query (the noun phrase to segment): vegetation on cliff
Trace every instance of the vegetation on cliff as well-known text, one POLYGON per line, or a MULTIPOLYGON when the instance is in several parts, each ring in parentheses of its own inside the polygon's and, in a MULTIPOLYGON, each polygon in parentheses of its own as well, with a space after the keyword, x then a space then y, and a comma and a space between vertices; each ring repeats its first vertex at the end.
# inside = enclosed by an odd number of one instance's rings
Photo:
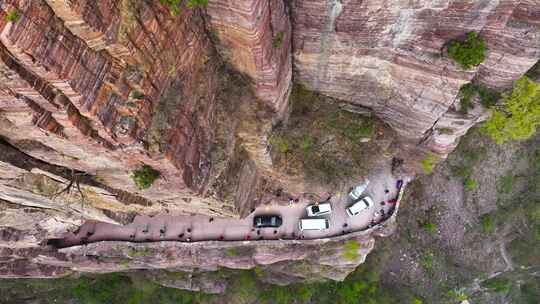
MULTIPOLYGON (((153 303, 162 303, 189 304, 196 303, 207 304, 230 303, 259 304, 324 304, 328 303, 345 304, 364 303, 368 304, 383 303, 391 304, 405 303, 382 288, 380 281, 380 266, 381 260, 379 256, 375 256, 369 262, 356 270, 343 282, 334 281, 281 286, 265 283, 260 280, 262 275, 260 271, 254 270, 239 270, 221 269, 212 273, 216 279, 226 277, 229 283, 225 295, 212 295, 159 286, 147 278, 141 273, 116 273, 112 274, 83 276, 79 278, 68 278, 57 280, 11 280, 0 286, 0 291, 6 296, 5 300, 12 301, 23 298, 28 299, 41 298, 46 303, 56 302, 61 303, 66 303, 74 301, 78 303, 130 303, 134 304, 153 303)), ((412 304, 413 295, 408 295, 401 299, 412 304)), ((184 273, 178 273, 178 279, 184 279, 184 273)), ((211 276, 207 279, 212 280, 211 276)))
POLYGON ((488 88, 480 84, 468 83, 461 87, 459 92, 460 104, 460 108, 459 112, 463 114, 467 114, 469 110, 473 108, 473 100, 476 96, 480 96, 480 102, 484 107, 489 108, 495 105, 502 95, 496 91, 488 88))
POLYGON ((530 80, 527 76, 524 76, 516 82, 511 94, 504 95, 504 102, 502 106, 494 110, 490 119, 483 127, 484 132, 494 139, 498 144, 502 144, 510 140, 524 140, 530 138, 536 131, 537 126, 540 125, 540 83, 536 83, 530 80))
POLYGON ((432 173, 435 167, 437 162, 437 158, 431 153, 430 152, 422 162, 422 167, 424 174, 428 175, 432 173))
POLYGON ((482 63, 485 59, 485 53, 487 49, 485 41, 475 32, 468 32, 466 41, 455 41, 451 43, 448 49, 448 53, 449 57, 456 61, 459 65, 465 69, 469 69, 482 63))
POLYGON ((273 37, 272 42, 272 47, 276 49, 281 47, 283 43, 284 36, 284 32, 280 31, 273 37))
POLYGON ((208 4, 208 0, 160 0, 160 3, 169 7, 170 13, 174 16, 181 12, 182 8, 185 6, 189 8, 194 8, 198 6, 205 6, 208 4))
POLYGON ((461 141, 457 149, 428 176, 421 177, 409 185, 404 201, 407 207, 401 208, 398 218, 398 232, 387 239, 382 239, 377 245, 387 256, 383 265, 383 284, 399 292, 405 289, 417 295, 426 303, 458 303, 466 298, 472 303, 536 303, 539 297, 540 281, 534 274, 540 262, 540 133, 525 141, 510 141, 498 146, 478 128, 473 128, 461 141), (469 180, 474 181, 474 187, 469 187, 469 180))
POLYGON ((147 165, 143 165, 138 169, 134 171, 133 172, 131 176, 138 188, 142 190, 147 189, 154 183, 154 181, 160 177, 160 172, 152 168, 151 166, 147 165))
POLYGON ((8 22, 15 22, 19 20, 21 16, 19 12, 16 10, 14 9, 10 11, 9 12, 5 17, 5 20, 8 22))
POLYGON ((353 176, 360 176, 366 172, 367 166, 371 165, 369 158, 382 153, 388 154, 392 151, 381 151, 381 146, 388 148, 393 139, 393 133, 374 118, 368 115, 362 115, 346 110, 332 99, 314 93, 299 86, 295 86, 291 96, 292 111, 287 124, 282 124, 275 127, 269 139, 272 150, 273 161, 276 167, 291 175, 298 175, 305 174, 307 180, 318 183, 335 185, 353 176), (385 141, 388 145, 378 145, 377 140, 385 141))

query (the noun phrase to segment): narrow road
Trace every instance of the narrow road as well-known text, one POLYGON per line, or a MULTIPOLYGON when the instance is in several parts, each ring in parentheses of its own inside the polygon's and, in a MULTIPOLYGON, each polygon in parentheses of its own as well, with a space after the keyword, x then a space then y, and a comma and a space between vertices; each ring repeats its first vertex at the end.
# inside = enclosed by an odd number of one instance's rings
POLYGON ((333 196, 330 200, 332 208, 332 214, 323 217, 328 218, 330 227, 323 231, 300 231, 298 225, 300 219, 307 218, 306 207, 315 202, 305 199, 285 206, 274 203, 260 206, 246 218, 240 220, 236 219, 211 217, 203 215, 183 216, 158 215, 153 217, 145 216, 137 216, 132 223, 122 226, 93 221, 86 222, 77 231, 67 233, 60 239, 51 240, 51 244, 60 247, 66 247, 100 241, 126 241, 139 242, 162 241, 182 241, 187 242, 217 240, 227 241, 268 239, 312 239, 329 237, 366 229, 377 223, 383 221, 392 214, 395 205, 387 202, 397 198, 399 190, 396 186, 397 180, 391 173, 390 168, 382 168, 368 176, 370 183, 363 195, 369 195, 375 203, 373 207, 362 212, 357 216, 349 217, 344 210, 351 205, 348 198, 348 188, 357 185, 352 185, 333 196), (278 228, 267 228, 257 229, 253 228, 253 219, 255 215, 274 214, 282 216, 283 224, 278 228), (386 216, 382 216, 382 209, 386 216))

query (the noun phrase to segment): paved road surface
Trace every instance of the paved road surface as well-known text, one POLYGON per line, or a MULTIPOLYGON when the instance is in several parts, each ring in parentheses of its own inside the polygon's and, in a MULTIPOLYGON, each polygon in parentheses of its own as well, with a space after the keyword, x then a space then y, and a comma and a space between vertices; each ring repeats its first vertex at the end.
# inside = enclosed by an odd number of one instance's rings
POLYGON ((146 216, 137 216, 132 223, 122 226, 99 222, 90 221, 81 226, 79 230, 73 233, 66 233, 58 246, 63 247, 77 245, 88 242, 120 240, 141 242, 150 241, 184 241, 188 242, 214 240, 298 239, 311 239, 328 237, 359 230, 366 229, 373 221, 377 223, 384 219, 381 215, 375 216, 376 212, 384 209, 386 214, 391 214, 394 204, 381 204, 397 197, 398 193, 396 186, 397 179, 391 175, 390 168, 382 168, 368 176, 370 183, 364 194, 372 197, 375 204, 372 208, 365 210, 355 217, 349 217, 345 212, 345 208, 351 205, 348 199, 348 188, 330 198, 332 213, 328 216, 330 228, 324 231, 300 231, 298 227, 299 219, 307 217, 306 207, 314 202, 301 198, 299 202, 284 206, 276 203, 260 206, 246 218, 242 219, 218 218, 201 215, 187 216, 180 216, 160 215, 152 217, 146 216), (261 214, 277 214, 282 216, 283 220, 282 227, 276 228, 253 229, 253 217, 261 214), (385 194, 385 189, 390 191, 385 194))

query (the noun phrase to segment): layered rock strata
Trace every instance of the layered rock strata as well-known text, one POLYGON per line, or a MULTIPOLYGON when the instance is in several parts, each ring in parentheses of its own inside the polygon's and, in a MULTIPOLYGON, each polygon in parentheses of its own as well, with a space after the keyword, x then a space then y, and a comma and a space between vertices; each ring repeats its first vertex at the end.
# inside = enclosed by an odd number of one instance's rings
POLYGON ((254 81, 254 89, 257 97, 264 101, 278 113, 283 115, 286 110, 289 95, 291 90, 292 72, 291 38, 292 34, 289 10, 285 1, 251 0, 210 0, 207 9, 209 25, 212 33, 216 38, 218 49, 224 58, 238 71, 249 76, 254 81))
POLYGON ((215 58, 199 10, 185 10, 176 18, 171 17, 167 8, 161 5, 130 1, 6 1, 1 5, 0 37, 3 77, 2 102, 2 135, 24 152, 43 160, 87 172, 109 185, 161 202, 165 209, 234 216, 234 205, 225 206, 212 197, 201 199, 199 195, 206 187, 210 173, 209 154, 213 132, 213 121, 220 62, 215 58), (160 171, 162 178, 149 190, 139 191, 131 180, 130 173, 143 164, 147 164, 160 171), (9 23, 6 16, 15 11, 20 17, 9 23))
POLYGON ((444 135, 442 139, 433 129, 437 123, 457 114, 455 110, 458 92, 461 85, 473 80, 492 88, 507 89, 537 61, 540 54, 540 35, 537 29, 540 9, 539 1, 421 1, 413 4, 400 1, 320 0, 297 0, 292 2, 294 59, 297 80, 312 89, 333 97, 369 107, 401 135, 415 142, 421 142, 432 151, 444 156, 455 147, 457 139, 480 118, 476 115, 457 119, 448 126, 452 131, 452 136, 444 135), (444 54, 445 45, 451 40, 460 39, 469 31, 476 31, 485 39, 489 50, 483 64, 471 71, 464 71, 444 54))
MULTIPOLYGON (((445 157, 468 128, 487 116, 479 104, 465 116, 457 111, 459 86, 472 81, 497 89, 506 89, 539 59, 540 49, 540 6, 537 0, 479 1, 421 1, 417 2, 341 0, 209 0, 208 8, 184 9, 175 17, 159 1, 115 0, 6 0, 0 2, 0 225, 0 273, 7 277, 60 277, 76 271, 100 272, 142 269, 215 270, 221 267, 248 269, 259 265, 265 270, 264 280, 275 283, 289 283, 302 280, 343 279, 372 249, 375 235, 385 235, 391 230, 381 226, 335 238, 306 241, 298 240, 196 243, 162 242, 134 244, 123 242, 104 242, 56 250, 45 241, 75 229, 88 220, 120 224, 130 223, 136 214, 202 214, 234 217, 247 215, 257 205, 271 200, 264 196, 273 190, 273 179, 300 193, 306 185, 274 170, 266 139, 277 119, 286 118, 293 67, 298 81, 311 89, 341 100, 350 107, 367 106, 401 135, 406 147, 426 149, 445 157), (489 49, 485 63, 466 72, 445 56, 445 44, 475 30, 486 40, 489 49), (160 171, 162 176, 148 191, 137 190, 129 174, 144 163, 160 171), (348 238, 359 242, 358 259, 349 262, 341 253, 341 247, 348 238), (232 248, 239 253, 232 258, 224 252, 232 248), (223 69, 222 58, 236 71, 223 69), (238 71, 246 77, 232 77, 238 71)), ((203 289, 191 280, 148 275, 166 286, 194 289, 203 289)), ((224 291, 221 285, 205 289, 214 292, 224 291)))

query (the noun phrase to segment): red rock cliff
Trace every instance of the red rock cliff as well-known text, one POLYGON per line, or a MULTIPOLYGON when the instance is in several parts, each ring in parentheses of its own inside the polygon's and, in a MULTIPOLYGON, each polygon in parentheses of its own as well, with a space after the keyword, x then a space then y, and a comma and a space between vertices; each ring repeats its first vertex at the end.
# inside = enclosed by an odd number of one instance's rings
POLYGON ((423 141, 431 149, 443 155, 455 148, 458 139, 480 116, 458 117, 453 109, 460 86, 474 78, 479 82, 494 88, 508 88, 536 62, 540 54, 540 35, 537 29, 540 11, 539 1, 419 1, 413 2, 389 1, 333 0, 296 0, 292 2, 294 59, 297 80, 312 89, 337 98, 372 108, 378 116, 388 123, 401 135, 417 142, 423 141), (474 70, 464 71, 444 55, 444 46, 451 40, 459 38, 474 30, 486 39, 488 50, 486 61, 474 70), (453 129, 453 136, 441 135, 436 129, 440 120, 447 121, 444 127, 453 129))
POLYGON ((209 155, 213 130, 212 120, 218 83, 218 62, 203 24, 200 10, 185 10, 174 19, 166 8, 158 4, 146 4, 136 1, 39 1, 5 1, 1 7, 0 35, 2 63, 6 87, 2 92, 2 118, 9 127, 2 128, 1 133, 23 151, 43 160, 92 173, 112 187, 139 193, 129 176, 130 172, 142 164, 148 164, 160 171, 163 177, 156 186, 139 194, 154 200, 162 200, 174 209, 207 213, 231 214, 231 208, 227 209, 211 198, 205 200, 191 199, 196 193, 205 190, 210 170, 209 155), (15 22, 8 22, 5 16, 15 10, 20 16, 15 22), (36 149, 36 145, 22 143, 39 142, 45 149, 36 149), (40 130, 48 131, 55 136, 48 136, 40 130))

